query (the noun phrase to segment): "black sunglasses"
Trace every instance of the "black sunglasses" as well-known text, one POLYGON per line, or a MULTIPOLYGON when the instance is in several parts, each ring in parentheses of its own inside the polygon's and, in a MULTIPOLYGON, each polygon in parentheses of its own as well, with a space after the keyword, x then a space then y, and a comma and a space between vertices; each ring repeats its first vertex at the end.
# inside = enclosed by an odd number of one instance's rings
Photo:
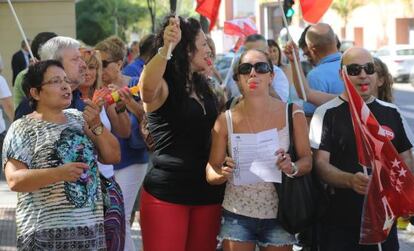
POLYGON ((117 61, 114 61, 102 60, 102 67, 105 68, 110 64, 115 62, 117 61))
POLYGON ((243 74, 243 75, 252 73, 251 72, 252 68, 254 68, 255 72, 258 73, 263 74, 271 72, 273 70, 268 63, 264 62, 259 62, 255 64, 245 63, 241 64, 238 66, 238 70, 239 74, 243 74))
POLYGON ((363 65, 355 64, 346 65, 347 73, 351 76, 358 76, 361 72, 363 68, 365 72, 365 73, 369 75, 371 75, 375 73, 375 68, 374 63, 370 62, 363 65))

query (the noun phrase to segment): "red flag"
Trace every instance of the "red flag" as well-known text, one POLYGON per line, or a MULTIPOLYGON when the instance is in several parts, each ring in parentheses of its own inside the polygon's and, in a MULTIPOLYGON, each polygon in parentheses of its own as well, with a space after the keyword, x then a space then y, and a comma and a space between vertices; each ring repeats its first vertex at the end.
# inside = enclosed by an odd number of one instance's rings
POLYGON ((241 37, 246 37, 253 34, 257 34, 258 31, 254 22, 251 18, 239 18, 241 19, 237 19, 229 20, 224 22, 224 33, 229 35, 233 35, 241 37))
POLYGON ((356 140, 359 161, 361 165, 372 168, 372 172, 367 194, 365 198, 362 216, 360 239, 360 244, 376 244, 385 241, 393 224, 396 217, 408 215, 414 213, 414 177, 394 147, 389 137, 393 137, 393 132, 386 127, 380 125, 365 103, 356 91, 349 79, 347 75, 343 73, 343 77, 348 95, 349 99, 349 104, 356 140))
POLYGON ((221 1, 222 0, 197 0, 197 4, 196 11, 197 12, 201 15, 209 19, 210 23, 209 30, 212 30, 215 24, 218 14, 219 8, 221 1))
POLYGON ((300 0, 300 3, 304 20, 310 23, 316 23, 320 20, 327 10, 331 4, 333 0, 300 0))

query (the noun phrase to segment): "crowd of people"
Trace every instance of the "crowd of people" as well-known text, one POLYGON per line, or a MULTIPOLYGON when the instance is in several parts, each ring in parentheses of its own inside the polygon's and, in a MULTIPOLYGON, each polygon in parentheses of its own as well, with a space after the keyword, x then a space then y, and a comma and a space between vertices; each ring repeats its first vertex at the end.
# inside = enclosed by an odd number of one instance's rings
MULTIPOLYGON (((49 32, 41 32, 31 40, 31 50, 35 58, 29 58, 25 42, 13 61, 26 66, 13 68, 13 97, 4 78, 0 74, 0 103, 9 120, 13 122, 8 130, 0 112, 0 139, 2 144, 2 167, 11 190, 19 192, 16 212, 18 250, 136 250, 130 229, 138 207, 144 251, 255 251, 257 246, 263 251, 288 251, 298 244, 298 236, 287 231, 278 219, 279 199, 275 183, 281 183, 283 174, 289 179, 296 179, 311 172, 312 167, 325 186, 329 199, 327 213, 318 221, 312 246, 301 246, 309 250, 332 251, 377 250, 377 245, 359 245, 362 208, 370 179, 359 164, 348 99, 341 73, 345 71, 353 85, 381 124, 393 132, 392 142, 402 159, 413 171, 414 163, 411 151, 414 137, 397 107, 392 104, 392 79, 385 64, 364 49, 354 47, 342 53, 338 51, 338 39, 329 24, 321 23, 309 26, 297 44, 290 40, 282 50, 276 41, 257 34, 246 37, 243 47, 245 51, 234 60, 230 81, 224 83, 214 67, 215 49, 213 40, 204 33, 198 19, 167 16, 156 34, 147 34, 128 51, 125 43, 118 37, 109 37, 89 48, 74 39, 49 32), (294 64, 295 56, 298 61, 301 49, 312 67, 310 71, 294 64), (293 91, 300 98, 307 97, 307 103, 290 106, 293 91), (130 89, 138 86, 140 93, 134 94, 130 89), (295 144, 295 153, 287 151, 295 144), (298 77, 303 79, 303 91, 298 77)), ((381 244, 384 251, 397 251, 399 247, 395 224, 386 241, 381 244)))

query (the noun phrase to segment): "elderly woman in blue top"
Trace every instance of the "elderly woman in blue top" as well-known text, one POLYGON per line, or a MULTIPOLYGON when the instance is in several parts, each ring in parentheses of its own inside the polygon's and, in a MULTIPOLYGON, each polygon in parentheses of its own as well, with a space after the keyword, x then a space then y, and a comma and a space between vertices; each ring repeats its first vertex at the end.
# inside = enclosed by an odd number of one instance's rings
POLYGON ((11 126, 6 136, 3 150, 3 164, 7 181, 11 190, 19 192, 16 211, 17 231, 17 246, 19 250, 105 250, 105 240, 103 222, 103 206, 95 154, 96 151, 99 161, 103 163, 116 163, 120 161, 120 149, 117 140, 108 130, 103 127, 99 117, 100 108, 89 100, 85 100, 86 106, 83 113, 73 109, 65 109, 70 106, 72 95, 71 88, 61 63, 53 60, 46 60, 30 66, 23 85, 30 101, 35 111, 14 122, 11 126))

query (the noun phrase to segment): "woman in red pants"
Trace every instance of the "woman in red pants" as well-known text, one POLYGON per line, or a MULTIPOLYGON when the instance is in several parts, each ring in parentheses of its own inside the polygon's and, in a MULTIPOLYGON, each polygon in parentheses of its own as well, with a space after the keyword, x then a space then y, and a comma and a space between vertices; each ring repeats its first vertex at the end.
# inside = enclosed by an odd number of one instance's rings
POLYGON ((186 19, 169 17, 164 24, 162 30, 157 34, 155 46, 158 50, 145 67, 141 76, 141 95, 147 113, 149 130, 155 144, 152 161, 154 165, 148 172, 144 181, 144 189, 141 200, 141 223, 144 251, 212 251, 216 249, 217 243, 216 239, 219 228, 223 190, 222 186, 212 186, 207 183, 205 175, 205 167, 208 161, 212 127, 218 114, 216 98, 202 73, 211 66, 211 51, 207 43, 206 37, 198 21, 192 18, 186 19), (168 54, 170 45, 172 49, 172 54, 168 54))

